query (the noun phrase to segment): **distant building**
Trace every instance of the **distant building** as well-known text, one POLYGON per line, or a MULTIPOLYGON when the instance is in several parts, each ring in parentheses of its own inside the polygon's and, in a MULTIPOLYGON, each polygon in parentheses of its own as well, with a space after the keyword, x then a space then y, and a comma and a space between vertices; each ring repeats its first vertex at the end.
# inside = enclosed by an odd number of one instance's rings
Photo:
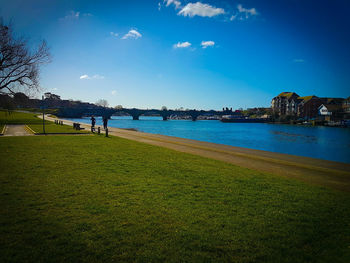
POLYGON ((281 116, 292 116, 308 120, 317 118, 321 116, 323 120, 325 116, 333 116, 326 119, 350 119, 350 97, 346 99, 342 98, 320 98, 314 95, 301 97, 297 94, 293 92, 282 92, 277 96, 273 98, 271 102, 271 106, 273 113, 277 114, 281 116), (320 113, 320 109, 324 111, 328 108, 330 109, 330 115, 324 115, 320 113), (320 107, 321 105, 325 106, 321 109, 320 107), (336 107, 330 106, 335 105, 336 107))
POLYGON ((297 112, 297 99, 299 95, 293 92, 282 92, 277 96, 272 99, 271 103, 271 107, 274 113, 278 113, 280 115, 295 115, 297 112))
POLYGON ((350 120, 350 97, 346 98, 348 99, 344 99, 342 106, 343 108, 344 116, 344 120, 350 120))
POLYGON ((49 92, 48 92, 44 93, 44 95, 45 99, 54 100, 59 100, 61 99, 60 96, 49 92))
POLYGON ((299 118, 308 119, 316 118, 318 115, 318 109, 323 102, 323 100, 314 95, 310 96, 299 97, 298 99, 297 112, 297 115, 299 118))
POLYGON ((322 120, 329 121, 335 121, 342 120, 344 115, 343 109, 342 105, 332 104, 322 104, 318 109, 318 114, 321 118, 322 120))

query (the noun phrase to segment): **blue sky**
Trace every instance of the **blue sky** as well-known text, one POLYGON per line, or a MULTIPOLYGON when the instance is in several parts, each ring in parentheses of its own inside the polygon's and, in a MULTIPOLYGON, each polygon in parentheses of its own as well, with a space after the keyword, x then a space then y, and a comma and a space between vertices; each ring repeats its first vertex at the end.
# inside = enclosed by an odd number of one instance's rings
POLYGON ((95 102, 99 99, 107 99, 111 106, 121 105, 125 107, 158 108, 164 105, 170 108, 220 109, 224 107, 243 108, 258 106, 269 106, 271 98, 283 91, 294 91, 302 96, 315 94, 321 97, 349 97, 350 78, 350 17, 348 13, 350 2, 346 0, 323 1, 295 0, 188 1, 182 0, 141 1, 45 0, 0 0, 0 14, 6 22, 12 21, 16 32, 29 37, 34 47, 42 38, 48 42, 53 58, 51 63, 42 68, 41 83, 43 90, 59 94, 63 98, 95 102))

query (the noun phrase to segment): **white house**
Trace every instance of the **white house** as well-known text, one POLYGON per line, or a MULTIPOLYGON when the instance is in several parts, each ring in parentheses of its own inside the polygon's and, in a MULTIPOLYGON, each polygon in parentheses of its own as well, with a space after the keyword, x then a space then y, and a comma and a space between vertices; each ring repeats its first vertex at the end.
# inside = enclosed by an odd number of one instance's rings
POLYGON ((319 115, 323 116, 327 116, 332 115, 332 112, 330 111, 329 110, 323 103, 318 109, 318 111, 319 115))

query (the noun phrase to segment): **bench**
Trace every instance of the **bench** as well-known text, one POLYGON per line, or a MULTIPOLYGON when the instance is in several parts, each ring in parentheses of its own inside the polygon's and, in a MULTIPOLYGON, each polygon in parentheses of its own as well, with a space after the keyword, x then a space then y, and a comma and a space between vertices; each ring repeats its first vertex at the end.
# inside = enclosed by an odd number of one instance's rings
POLYGON ((80 130, 84 130, 85 128, 80 127, 80 123, 73 123, 73 129, 80 130))

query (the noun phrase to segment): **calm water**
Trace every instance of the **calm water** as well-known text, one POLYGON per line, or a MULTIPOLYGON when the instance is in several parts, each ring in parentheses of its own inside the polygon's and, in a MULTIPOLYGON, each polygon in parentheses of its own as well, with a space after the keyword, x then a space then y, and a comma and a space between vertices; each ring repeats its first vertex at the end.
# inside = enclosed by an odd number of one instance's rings
MULTIPOLYGON (((159 117, 140 117, 140 121, 134 121, 129 117, 112 117, 107 126, 121 128, 134 128, 143 132, 173 136, 229 145, 249 148, 289 154, 304 156, 350 163, 350 128, 313 127, 305 126, 252 123, 223 123, 219 121, 201 121, 173 120, 164 121, 159 117)), ((90 123, 90 118, 83 118, 81 119, 72 119, 75 121, 90 123)), ((96 123, 102 126, 102 118, 96 118, 96 123)))

